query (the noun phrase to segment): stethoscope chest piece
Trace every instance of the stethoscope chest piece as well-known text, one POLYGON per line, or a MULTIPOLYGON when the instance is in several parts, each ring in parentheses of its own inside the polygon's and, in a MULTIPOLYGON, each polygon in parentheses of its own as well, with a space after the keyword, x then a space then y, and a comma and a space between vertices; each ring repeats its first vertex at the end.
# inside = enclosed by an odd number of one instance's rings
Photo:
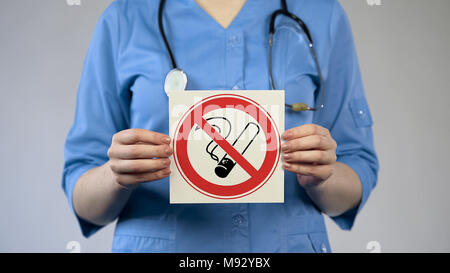
POLYGON ((164 90, 168 96, 171 92, 174 92, 185 91, 187 86, 187 76, 186 74, 183 70, 176 68, 170 71, 167 75, 165 79, 164 90))

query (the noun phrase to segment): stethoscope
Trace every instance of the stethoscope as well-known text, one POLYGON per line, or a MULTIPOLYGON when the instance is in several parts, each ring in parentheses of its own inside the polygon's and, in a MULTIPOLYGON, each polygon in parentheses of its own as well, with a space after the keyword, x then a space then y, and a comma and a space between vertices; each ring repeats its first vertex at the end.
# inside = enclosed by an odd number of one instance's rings
MULTIPOLYGON (((286 0, 281 0, 281 8, 272 13, 270 22, 269 33, 269 70, 270 82, 272 90, 276 90, 272 70, 272 56, 273 38, 275 31, 275 21, 278 15, 283 15, 295 21, 303 31, 309 43, 309 47, 315 64, 320 83, 321 102, 320 109, 324 109, 324 82, 313 41, 311 34, 306 24, 299 18, 295 15, 289 12, 287 7, 286 0)), ((165 78, 164 89, 167 94, 174 92, 186 90, 188 79, 186 73, 177 66, 174 56, 165 34, 162 17, 166 0, 161 0, 160 3, 158 13, 158 23, 160 32, 168 53, 170 57, 172 68, 165 78)), ((301 102, 302 103, 286 104, 284 105, 294 111, 315 111, 318 109, 309 106, 305 103, 301 102)))

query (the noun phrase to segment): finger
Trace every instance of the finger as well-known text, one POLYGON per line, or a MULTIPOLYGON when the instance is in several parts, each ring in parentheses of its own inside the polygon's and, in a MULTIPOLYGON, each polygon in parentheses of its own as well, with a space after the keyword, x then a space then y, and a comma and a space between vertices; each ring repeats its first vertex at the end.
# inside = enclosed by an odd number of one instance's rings
POLYGON ((127 185, 132 184, 146 182, 162 179, 170 175, 171 172, 169 168, 164 169, 153 172, 151 172, 136 174, 121 174, 117 175, 116 179, 122 186, 127 187, 127 185))
POLYGON ((172 148, 168 144, 160 145, 150 145, 136 144, 134 145, 116 145, 112 147, 108 152, 108 156, 111 158, 128 159, 151 159, 156 157, 161 158, 165 158, 170 156, 173 152, 172 148))
POLYGON ((286 153, 297 151, 316 149, 323 150, 328 150, 336 148, 336 144, 334 140, 330 136, 316 135, 311 135, 309 136, 293 139, 282 144, 282 151, 286 153))
POLYGON ((170 137, 164 134, 156 132, 143 129, 129 129, 121 131, 114 135, 113 142, 116 142, 127 145, 141 143, 156 144, 154 145, 163 144, 170 144, 170 137))
POLYGON ((115 173, 122 174, 128 174, 141 173, 152 172, 166 168, 170 165, 170 159, 166 158, 160 159, 148 159, 126 160, 113 160, 111 163, 111 168, 115 173))
POLYGON ((329 178, 333 172, 333 166, 331 165, 318 165, 302 164, 298 164, 284 163, 283 168, 289 171, 302 175, 312 176, 325 180, 329 178))
POLYGON ((298 127, 292 128, 288 130, 283 133, 283 138, 286 140, 291 140, 297 138, 299 138, 312 135, 322 135, 324 136, 329 135, 329 130, 321 126, 314 124, 307 124, 298 127))
POLYGON ((310 150, 312 151, 298 151, 289 153, 285 153, 283 156, 285 162, 294 163, 305 163, 326 164, 330 164, 336 161, 336 154, 329 151, 314 150, 310 150))

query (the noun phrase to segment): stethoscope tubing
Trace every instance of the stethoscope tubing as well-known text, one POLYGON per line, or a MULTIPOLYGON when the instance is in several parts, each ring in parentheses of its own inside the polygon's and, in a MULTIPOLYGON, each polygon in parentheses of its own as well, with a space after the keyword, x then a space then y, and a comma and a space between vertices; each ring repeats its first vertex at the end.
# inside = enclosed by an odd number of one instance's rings
POLYGON ((158 24, 161 36, 162 36, 164 43, 170 58, 172 66, 172 69, 178 69, 175 58, 172 51, 166 36, 163 23, 163 13, 165 5, 166 0, 161 0, 158 11, 158 24))
MULTIPOLYGON (((299 18, 295 15, 289 12, 287 7, 286 0, 281 0, 281 8, 272 13, 269 28, 269 71, 270 83, 272 90, 276 90, 273 74, 272 61, 273 37, 276 30, 275 23, 276 19, 279 15, 283 15, 295 21, 299 25, 306 37, 309 43, 309 47, 315 64, 320 83, 319 90, 321 94, 321 101, 320 108, 323 109, 325 104, 324 103, 324 82, 317 55, 311 33, 309 29, 305 23, 299 18)), ((172 67, 172 71, 174 70, 178 70, 184 74, 184 71, 179 68, 178 67, 173 53, 166 36, 163 23, 163 13, 165 5, 166 0, 161 0, 158 11, 158 25, 160 33, 165 45, 167 51, 169 55, 172 67)), ((308 106, 300 111, 307 110, 315 111, 316 109, 308 106)), ((293 105, 285 104, 288 108, 294 109, 293 105)))

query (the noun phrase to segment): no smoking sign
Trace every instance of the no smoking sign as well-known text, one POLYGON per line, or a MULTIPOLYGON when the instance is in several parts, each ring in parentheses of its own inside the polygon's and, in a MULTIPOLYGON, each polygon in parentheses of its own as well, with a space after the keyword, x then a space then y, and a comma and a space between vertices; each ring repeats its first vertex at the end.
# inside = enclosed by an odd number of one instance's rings
POLYGON ((171 135, 173 140, 174 153, 170 179, 170 203, 253 203, 284 202, 284 175, 280 161, 280 134, 284 129, 284 91, 241 91, 237 92, 217 91, 187 91, 171 93, 169 99, 169 110, 171 135))

